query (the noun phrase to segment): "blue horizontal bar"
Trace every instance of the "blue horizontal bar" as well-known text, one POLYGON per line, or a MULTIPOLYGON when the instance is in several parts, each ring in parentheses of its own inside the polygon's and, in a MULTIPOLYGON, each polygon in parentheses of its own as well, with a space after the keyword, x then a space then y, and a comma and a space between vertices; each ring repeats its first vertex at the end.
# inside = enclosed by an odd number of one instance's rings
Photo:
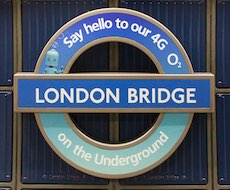
MULTIPOLYGON (((137 109, 146 109, 150 112, 164 112, 166 111, 179 112, 183 109, 192 109, 191 112, 195 109, 211 109, 212 105, 211 86, 211 82, 209 78, 193 79, 157 79, 155 78, 149 79, 75 79, 67 80, 62 78, 48 79, 36 78, 38 79, 18 79, 18 109, 24 109, 25 112, 27 108, 32 109, 42 109, 39 111, 54 111, 63 112, 62 108, 71 109, 76 109, 81 112, 82 111, 77 109, 89 109, 89 111, 99 109, 127 109, 132 112, 137 109), (43 110, 46 108, 53 109, 51 110, 43 110)), ((111 112, 111 110, 106 111, 111 112)))

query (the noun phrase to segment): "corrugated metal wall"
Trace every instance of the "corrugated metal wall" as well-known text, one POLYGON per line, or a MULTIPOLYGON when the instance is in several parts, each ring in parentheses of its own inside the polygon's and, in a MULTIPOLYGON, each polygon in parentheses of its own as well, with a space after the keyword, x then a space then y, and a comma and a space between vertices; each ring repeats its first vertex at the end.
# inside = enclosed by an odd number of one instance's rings
POLYGON ((0 21, 1 25, 0 30, 0 57, 1 57, 0 62, 0 86, 7 86, 12 85, 13 69, 13 29, 12 31, 13 25, 12 5, 12 1, 10 0, 5 1, 1 0, 0 3, 0 21))
MULTIPOLYGON (((27 1, 22 1, 22 32, 23 36, 22 40, 23 48, 23 71, 33 71, 39 55, 44 46, 53 34, 63 25, 68 21, 77 16, 87 11, 104 7, 108 7, 108 4, 107 0, 94 0, 96 1, 88 0, 65 0, 59 1, 41 0, 37 1, 33 0, 27 1)), ((105 64, 102 60, 102 62, 98 64, 105 64)))
POLYGON ((8 182, 12 180, 12 151, 13 153, 12 146, 12 125, 13 121, 12 104, 12 92, 0 92, 0 122, 1 120, 0 127, 0 181, 4 182, 8 182))
MULTIPOLYGON (((23 71, 33 71, 39 55, 44 46, 51 36, 65 23, 75 17, 87 11, 99 8, 108 7, 108 2, 105 0, 91 1, 87 0, 73 1, 23 1, 22 6, 23 45, 23 71), (32 48, 34 51, 30 52, 32 48)), ((37 127, 33 114, 23 114, 23 139, 22 162, 22 183, 66 183, 75 184, 108 184, 108 180, 100 179, 84 174, 69 166, 54 153, 45 141, 37 127)), ((77 62, 71 72, 96 70, 97 71, 104 71, 108 70, 108 44, 102 44, 90 50, 78 59, 77 62), (102 58, 98 60, 98 52, 103 52, 104 56, 99 56, 102 58)), ((107 123, 108 117, 106 114, 99 115, 92 115, 83 114, 79 115, 72 115, 77 122, 78 126, 89 133, 92 136, 101 140, 108 140, 108 127, 107 123), (104 123, 103 128, 101 133, 90 128, 92 124, 97 122, 104 123)))
MULTIPOLYGON (((113 190, 118 189, 210 189, 230 189, 230 148, 229 144, 230 126, 229 114, 230 96, 230 65, 229 61, 230 27, 230 0, 89 0, 0 0, 0 125, 0 190, 19 189, 105 189, 113 190), (182 144, 170 158, 158 167, 147 173, 133 178, 122 180, 108 180, 92 177, 76 170, 60 159, 47 144, 40 133, 32 114, 13 115, 12 104, 13 89, 12 77, 13 71, 33 71, 38 57, 47 41, 59 27, 74 17, 84 12, 99 8, 112 6, 116 5, 140 11, 157 19, 171 30, 184 46, 192 62, 195 72, 202 72, 209 68, 216 74, 216 113, 212 114, 212 121, 210 114, 196 114, 189 132, 182 144)), ((111 126, 109 114, 71 114, 71 118, 83 132, 95 139, 105 142, 111 141, 111 126), (100 123, 101 128, 96 132, 93 128, 94 123, 100 123)), ((110 67, 111 55, 110 57, 111 44, 107 43, 92 47, 78 59, 70 72, 101 71, 108 71, 110 67)), ((158 72, 151 60, 139 50, 126 44, 118 44, 118 67, 120 71, 158 72)), ((119 114, 119 142, 128 141, 141 135, 152 125, 158 114, 119 114)))
POLYGON ((230 35, 229 37, 230 30, 230 26, 229 22, 230 18, 230 1, 228 0, 221 0, 217 1, 217 20, 216 33, 217 51, 216 56, 217 54, 216 61, 216 67, 217 71, 216 75, 217 81, 217 87, 222 88, 229 88, 230 86, 230 74, 229 76, 230 68, 230 63, 229 65, 230 56, 229 52, 230 46, 230 35))
MULTIPOLYGON (((159 1, 159 0, 154 1, 150 0, 120 0, 119 6, 132 9, 137 10, 151 16, 159 21, 172 31, 182 44, 186 50, 193 64, 194 71, 205 71, 205 54, 206 50, 205 45, 205 29, 206 11, 206 7, 205 0, 182 1, 164 0, 159 1)), ((122 60, 120 65, 126 65, 121 67, 123 69, 130 69, 126 67, 127 62, 123 63, 122 60)), ((125 57, 123 50, 119 52, 125 57)), ((146 64, 145 69, 149 69, 146 64)))
POLYGON ((218 176, 217 174, 218 183, 222 185, 230 185, 230 145, 229 147, 230 141, 229 142, 230 129, 229 111, 230 103, 230 94, 228 90, 230 87, 230 61, 229 63, 230 55, 229 51, 230 45, 230 26, 229 22, 230 18, 230 0, 218 0, 217 3, 216 31, 216 48, 217 46, 216 53, 216 86, 221 89, 225 90, 229 93, 218 93, 216 98, 217 108, 216 118, 217 120, 217 155, 218 153, 217 160, 217 168, 218 176))
POLYGON ((229 173, 230 163, 230 141, 229 137, 230 131, 230 122, 229 118, 230 104, 230 94, 217 94, 217 135, 218 145, 217 143, 218 149, 218 180, 219 184, 230 184, 230 177, 229 173))
MULTIPOLYGON (((205 51, 206 53, 205 44, 205 14, 206 10, 205 1, 151 1, 147 0, 135 1, 121 0, 119 6, 136 10, 145 13, 158 20, 171 30, 182 43, 186 50, 193 64, 193 67, 196 72, 200 72, 205 71, 205 51)), ((121 185, 130 184, 205 184, 208 182, 207 175, 207 163, 206 130, 206 119, 205 115, 197 115, 194 119, 193 125, 189 133, 180 148, 162 165, 146 174, 131 179, 121 181, 121 185)), ((156 72, 156 69, 148 58, 134 48, 127 45, 121 45, 119 53, 120 57, 119 61, 119 65, 122 71, 125 70, 152 72, 156 72)), ((155 116, 134 114, 130 115, 130 119, 126 116, 120 126, 121 130, 121 138, 132 138, 141 133, 140 130, 146 131, 151 125, 155 116), (135 125, 139 127, 138 130, 133 131, 129 130, 135 125)))

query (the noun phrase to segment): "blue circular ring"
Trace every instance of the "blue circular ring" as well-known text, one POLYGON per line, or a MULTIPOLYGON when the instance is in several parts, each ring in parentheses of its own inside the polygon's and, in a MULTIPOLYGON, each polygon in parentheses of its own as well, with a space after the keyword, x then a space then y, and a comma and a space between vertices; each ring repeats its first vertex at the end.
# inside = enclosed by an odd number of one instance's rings
MULTIPOLYGON (((86 13, 72 20, 62 27, 49 41, 42 52, 36 66, 35 73, 44 73, 47 67, 45 58, 46 52, 54 50, 59 53, 59 65, 55 68, 60 71, 62 66, 67 72, 75 59, 85 50, 94 45, 108 41, 119 41, 128 43, 137 47, 144 51, 155 63, 160 73, 171 74, 184 74, 193 73, 192 67, 188 57, 182 46, 170 31, 157 21, 150 17, 139 12, 126 9, 113 8, 111 9, 100 9, 86 13), (180 62, 181 67, 168 63, 168 57, 172 54, 177 55, 180 62), (167 43, 167 47, 162 50, 155 41, 153 36, 158 37, 158 41, 163 38, 167 43), (129 26, 127 29, 119 28, 115 24, 120 21, 127 21, 129 26), (141 29, 145 28, 150 30, 149 34, 141 33, 141 29), (136 31, 135 28, 139 27, 140 31, 136 31), (111 27, 110 20, 113 26, 111 27), (95 28, 92 27, 94 23, 95 28)), ((190 126, 193 114, 185 113, 169 113, 161 114, 162 118, 157 128, 147 138, 140 142, 126 147, 113 149, 105 148, 108 144, 104 147, 96 146, 75 133, 71 124, 64 113, 35 113, 36 120, 43 135, 49 144, 57 154, 72 166, 86 173, 100 177, 107 178, 125 178, 134 176, 145 172, 157 166, 172 154, 183 140, 190 126), (154 141, 163 133, 166 140, 167 138, 167 143, 152 155, 146 158, 139 159, 139 163, 130 160, 132 155, 136 155, 151 146, 154 141), (73 149, 69 149, 63 146, 58 137, 61 133, 75 145, 73 147, 80 145, 84 148, 84 151, 92 154, 92 160, 83 159, 73 153, 73 149), (106 166, 95 161, 97 155, 101 157, 116 158, 129 158, 129 164, 118 166, 106 166)))

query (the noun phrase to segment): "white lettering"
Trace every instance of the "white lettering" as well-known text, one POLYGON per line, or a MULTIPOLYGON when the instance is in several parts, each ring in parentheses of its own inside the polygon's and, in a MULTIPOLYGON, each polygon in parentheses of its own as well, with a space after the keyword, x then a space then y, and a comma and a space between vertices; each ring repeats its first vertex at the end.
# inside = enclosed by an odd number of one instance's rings
POLYGON ((90 98, 92 102, 98 104, 102 102, 105 98, 105 94, 103 90, 99 88, 95 88, 91 91, 90 96, 90 98), (95 94, 97 93, 101 94, 99 95, 100 97, 99 98, 95 98, 95 94))
POLYGON ((168 90, 164 88, 159 88, 158 91, 158 103, 167 103, 170 99, 170 94, 169 90, 168 90), (163 92, 166 96, 164 100, 162 96, 163 94, 163 92))
POLYGON ((54 88, 50 88, 46 90, 44 94, 44 97, 47 102, 51 104, 52 104, 56 103, 59 99, 59 92, 54 88), (52 100, 49 96, 52 92, 54 94, 54 98, 52 100))
POLYGON ((128 91, 128 103, 137 103, 138 100, 137 91, 135 88, 129 88, 128 91))
POLYGON ((119 103, 120 101, 120 89, 118 88, 116 88, 116 94, 115 94, 110 90, 112 89, 106 88, 106 103, 110 103, 110 99, 112 98, 113 99, 115 103, 119 103))
POLYGON ((187 98, 187 103, 196 103, 196 100, 190 98, 195 98, 195 94, 196 90, 195 88, 189 88, 185 91, 187 91, 187 96, 186 100, 187 98))
POLYGON ((150 103, 150 100, 148 98, 149 94, 149 90, 146 88, 140 88, 139 91, 140 100, 138 101, 141 103, 145 102, 144 101, 144 99, 146 103, 150 103))
POLYGON ((36 99, 35 97, 36 101, 36 103, 45 103, 45 100, 44 99, 40 99, 39 93, 40 95, 39 90, 39 88, 35 88, 37 89, 34 91, 36 91, 35 95, 36 99))
POLYGON ((84 88, 77 88, 76 91, 76 102, 79 103, 84 103, 89 99, 89 95, 88 91, 84 88), (81 95, 82 93, 84 98, 81 99, 81 95))
POLYGON ((184 98, 184 89, 180 88, 176 88, 178 89, 174 89, 172 92, 172 96, 171 94, 172 98, 172 99, 174 102, 179 104, 184 103, 185 98, 184 98), (180 94, 178 95, 179 99, 176 98, 176 94, 179 92, 183 93, 183 94, 180 94))
POLYGON ((74 103, 74 89, 72 88, 70 88, 70 93, 67 93, 65 89, 63 88, 61 88, 60 91, 60 101, 61 103, 65 103, 64 99, 65 101, 65 97, 70 103, 74 103))

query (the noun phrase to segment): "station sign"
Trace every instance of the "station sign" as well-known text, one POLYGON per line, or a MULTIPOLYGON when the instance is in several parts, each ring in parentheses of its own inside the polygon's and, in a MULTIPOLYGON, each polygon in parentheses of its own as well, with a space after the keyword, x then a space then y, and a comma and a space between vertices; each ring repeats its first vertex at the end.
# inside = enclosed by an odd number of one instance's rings
MULTIPOLYGON (((121 8, 107 8, 91 11, 83 14, 70 21, 62 27, 53 35, 44 48, 39 58, 34 73, 16 73, 14 77, 15 91, 14 100, 14 111, 19 112, 30 112, 35 114, 36 121, 43 136, 54 151, 65 161, 77 169, 88 174, 103 178, 118 179, 136 176, 154 168, 167 159, 177 148, 183 140, 190 127, 194 113, 214 112, 214 76, 210 73, 194 73, 191 62, 183 47, 173 34, 164 26, 156 20, 140 12, 121 8), (160 113, 154 125, 142 136, 127 143, 113 144, 99 142, 86 135, 78 129, 69 116, 70 112, 79 113, 160 113), (99 73, 69 73, 70 69, 78 57, 89 48, 105 42, 120 42, 129 44, 143 51, 152 61, 159 73, 103 72, 99 73)), ((97 123, 91 128, 96 131, 101 126, 97 123)))

